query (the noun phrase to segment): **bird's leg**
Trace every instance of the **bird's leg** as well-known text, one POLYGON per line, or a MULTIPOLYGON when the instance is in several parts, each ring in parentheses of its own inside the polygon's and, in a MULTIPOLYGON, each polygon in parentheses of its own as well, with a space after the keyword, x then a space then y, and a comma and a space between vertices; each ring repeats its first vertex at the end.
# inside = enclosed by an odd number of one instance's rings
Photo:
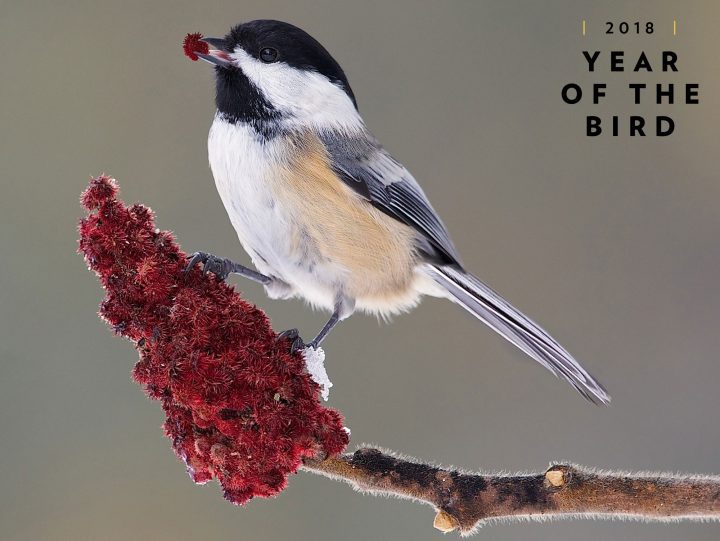
POLYGON ((336 308, 328 321, 313 340, 307 343, 301 338, 297 329, 289 329, 278 334, 277 340, 282 340, 287 339, 291 341, 290 353, 294 353, 308 347, 311 347, 316 350, 322 341, 337 324, 340 321, 339 310, 336 308))
POLYGON ((339 323, 340 319, 340 312, 339 307, 336 307, 331 316, 327 322, 314 339, 306 345, 316 349, 333 328, 339 323))
POLYGON ((270 277, 227 259, 220 258, 214 255, 203 252, 195 252, 190 256, 188 264, 185 270, 186 274, 198 263, 203 263, 203 274, 210 272, 214 273, 220 280, 225 280, 229 274, 237 274, 256 282, 265 285, 269 284, 272 280, 270 277))
POLYGON ((300 336, 297 329, 291 329, 283 332, 278 335, 278 340, 287 339, 291 340, 291 354, 307 347, 311 347, 316 350, 320 344, 337 324, 351 314, 354 308, 354 303, 355 302, 343 297, 336 302, 333 312, 329 319, 317 335, 312 341, 305 343, 300 336))

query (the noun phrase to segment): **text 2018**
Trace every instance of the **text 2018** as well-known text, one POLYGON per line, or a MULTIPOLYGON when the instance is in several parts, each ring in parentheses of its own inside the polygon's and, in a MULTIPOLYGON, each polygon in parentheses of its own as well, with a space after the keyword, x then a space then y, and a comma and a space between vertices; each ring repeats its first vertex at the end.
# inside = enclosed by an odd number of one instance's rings
POLYGON ((632 33, 639 34, 645 33, 646 34, 652 34, 654 31, 654 26, 653 22, 648 22, 644 23, 640 22, 629 23, 624 21, 617 24, 609 21, 605 23, 607 27, 606 30, 606 34, 613 34, 617 33, 624 34, 632 33))

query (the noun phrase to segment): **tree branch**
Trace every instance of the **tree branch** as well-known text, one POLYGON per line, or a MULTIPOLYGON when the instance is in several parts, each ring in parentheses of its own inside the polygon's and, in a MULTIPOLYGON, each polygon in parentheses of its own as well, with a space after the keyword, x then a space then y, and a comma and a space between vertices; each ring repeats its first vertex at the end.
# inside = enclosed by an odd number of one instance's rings
POLYGON ((720 476, 688 476, 657 473, 637 474, 596 470, 569 464, 554 464, 545 473, 516 475, 475 474, 449 470, 392 455, 373 448, 361 448, 354 453, 318 460, 306 460, 302 469, 348 483, 360 492, 401 497, 432 505, 438 511, 434 523, 435 528, 447 532, 459 529, 462 534, 469 534, 489 520, 529 518, 544 520, 550 518, 626 518, 651 521, 700 520, 720 520, 720 476))
POLYGON ((196 269, 187 270, 188 261, 170 233, 156 230, 151 210, 141 205, 127 206, 117 198, 118 185, 105 175, 92 179, 81 199, 89 214, 80 222, 79 249, 107 292, 99 312, 116 333, 132 341, 140 356, 132 375, 151 398, 160 401, 166 415, 165 432, 195 483, 218 479, 228 500, 240 505, 255 497, 272 497, 286 486, 288 476, 299 468, 347 482, 360 491, 402 497, 430 504, 438 511, 434 525, 441 530, 468 534, 487 520, 559 517, 619 517, 652 520, 720 520, 720 477, 605 472, 559 463, 543 473, 513 476, 463 473, 435 467, 366 447, 350 455, 341 455, 349 439, 340 413, 319 403, 320 387, 309 377, 306 360, 299 354, 290 354, 288 341, 279 340, 264 313, 243 300, 230 286, 196 269))

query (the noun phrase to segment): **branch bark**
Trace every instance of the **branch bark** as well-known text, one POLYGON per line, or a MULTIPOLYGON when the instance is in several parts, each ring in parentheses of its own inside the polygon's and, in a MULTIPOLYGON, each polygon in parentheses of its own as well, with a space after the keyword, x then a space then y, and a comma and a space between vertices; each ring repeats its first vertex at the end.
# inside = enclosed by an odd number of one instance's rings
POLYGON ((465 536, 489 520, 531 518, 543 520, 549 518, 628 518, 649 521, 701 520, 720 520, 720 476, 688 476, 656 473, 636 474, 596 470, 570 464, 555 464, 543 473, 515 475, 476 474, 449 470, 392 455, 373 448, 361 448, 351 455, 342 455, 321 460, 306 460, 303 470, 346 482, 360 492, 396 496, 432 505, 438 511, 433 525, 444 533, 458 529, 465 536))

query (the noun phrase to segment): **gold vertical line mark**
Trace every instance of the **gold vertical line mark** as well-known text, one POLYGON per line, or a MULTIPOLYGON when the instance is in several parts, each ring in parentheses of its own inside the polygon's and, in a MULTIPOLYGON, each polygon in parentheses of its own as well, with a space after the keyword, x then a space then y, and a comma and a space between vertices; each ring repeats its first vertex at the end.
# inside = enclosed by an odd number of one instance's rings
POLYGON ((582 35, 585 36, 586 34, 586 22, 583 18, 582 23, 582 35))
POLYGON ((673 23, 673 35, 676 36, 677 34, 677 22, 674 18, 673 23))

